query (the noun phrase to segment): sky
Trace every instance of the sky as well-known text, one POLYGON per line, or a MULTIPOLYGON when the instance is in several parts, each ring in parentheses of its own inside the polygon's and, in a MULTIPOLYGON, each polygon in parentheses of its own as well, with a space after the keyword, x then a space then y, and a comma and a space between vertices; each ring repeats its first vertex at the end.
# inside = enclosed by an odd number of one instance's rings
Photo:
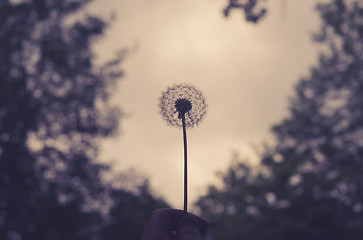
POLYGON ((103 141, 100 159, 104 162, 113 162, 113 171, 126 171, 131 168, 148 177, 155 194, 163 198, 176 208, 183 208, 183 156, 182 133, 180 129, 171 127, 163 120, 158 107, 161 93, 174 84, 183 83, 190 84, 203 92, 208 104, 207 114, 200 125, 188 131, 189 202, 193 202, 206 191, 208 185, 220 182, 216 172, 225 171, 231 163, 234 153, 254 164, 259 160, 255 148, 271 138, 270 128, 288 115, 288 98, 293 96, 295 84, 303 77, 308 76, 310 67, 316 65, 320 46, 312 42, 312 33, 318 31, 320 24, 319 16, 315 10, 316 0, 270 0, 266 2, 267 16, 257 24, 247 23, 241 10, 233 10, 228 18, 223 17, 222 11, 227 0, 111 0, 106 1, 95 0, 89 11, 108 17, 112 15, 116 16, 105 35, 94 47, 99 63, 111 57, 119 50, 129 47, 130 53, 122 64, 125 75, 115 90, 112 101, 123 109, 125 117, 120 120, 120 134, 114 138, 103 141))

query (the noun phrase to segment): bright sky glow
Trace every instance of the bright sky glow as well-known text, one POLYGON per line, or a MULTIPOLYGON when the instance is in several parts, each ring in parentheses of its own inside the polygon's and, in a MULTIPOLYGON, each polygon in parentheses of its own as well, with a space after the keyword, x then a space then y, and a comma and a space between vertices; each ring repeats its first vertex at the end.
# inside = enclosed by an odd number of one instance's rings
POLYGON ((132 0, 112 0, 106 1, 97 0, 91 5, 91 10, 105 16, 115 12, 116 19, 106 34, 105 38, 98 43, 95 49, 101 61, 110 57, 116 50, 127 47, 136 49, 126 60, 123 65, 126 75, 120 83, 114 99, 127 114, 127 118, 121 119, 121 133, 119 137, 104 142, 101 157, 104 161, 113 159, 115 170, 123 170, 134 167, 150 178, 153 189, 176 208, 181 208, 183 203, 183 162, 182 133, 180 129, 171 128, 166 125, 159 113, 158 102, 162 91, 175 83, 189 83, 202 91, 208 102, 208 112, 201 125, 188 131, 189 185, 191 202, 205 191, 207 184, 216 182, 216 171, 224 171, 230 163, 234 151, 253 160, 257 158, 251 145, 258 145, 269 136, 269 128, 287 115, 288 99, 293 93, 293 85, 302 77, 308 75, 309 68, 317 62, 318 46, 311 41, 311 33, 319 29, 319 19, 314 9, 317 0, 288 0, 285 10, 282 6, 283 0, 267 0, 268 14, 258 25, 245 22, 241 12, 234 10, 229 18, 223 18, 222 11, 226 0, 132 0))

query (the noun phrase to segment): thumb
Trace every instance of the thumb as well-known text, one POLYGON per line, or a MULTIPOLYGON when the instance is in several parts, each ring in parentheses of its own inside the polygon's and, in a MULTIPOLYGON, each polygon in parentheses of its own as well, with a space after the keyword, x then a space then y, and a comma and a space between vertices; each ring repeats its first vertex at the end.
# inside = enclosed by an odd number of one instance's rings
POLYGON ((202 240, 200 229, 200 227, 196 218, 196 217, 191 214, 187 213, 181 217, 181 218, 178 223, 177 234, 177 240, 202 240))

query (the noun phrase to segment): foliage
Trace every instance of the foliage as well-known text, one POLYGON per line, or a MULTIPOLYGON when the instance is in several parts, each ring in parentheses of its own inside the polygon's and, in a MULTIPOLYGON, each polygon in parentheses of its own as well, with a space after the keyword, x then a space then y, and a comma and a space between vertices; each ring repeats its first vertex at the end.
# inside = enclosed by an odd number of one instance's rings
MULTIPOLYGON (((109 62, 101 66, 96 66, 91 48, 93 43, 102 36, 108 24, 100 18, 89 15, 80 15, 80 11, 86 7, 90 0, 0 0, 0 239, 5 240, 20 239, 24 240, 91 239, 103 239, 104 229, 107 225, 104 214, 111 208, 123 206, 122 212, 128 203, 134 209, 144 210, 146 215, 151 212, 150 207, 158 204, 162 200, 154 199, 147 189, 140 195, 144 202, 124 202, 119 195, 137 199, 138 195, 117 189, 103 182, 100 175, 109 167, 93 162, 97 157, 99 140, 116 132, 121 114, 120 110, 107 102, 117 81, 123 74, 119 67, 123 57, 122 52, 109 62)), ((138 227, 145 220, 145 215, 139 215, 138 227)), ((126 229, 130 226, 123 221, 126 229)), ((113 224, 118 224, 116 219, 113 224)))
POLYGON ((212 235, 214 239, 341 239, 360 239, 363 234, 363 151, 362 133, 363 125, 363 77, 362 73, 363 39, 363 6, 361 1, 332 0, 331 2, 319 4, 317 8, 323 19, 322 31, 315 36, 317 41, 330 46, 330 51, 320 57, 320 64, 311 70, 310 76, 299 81, 290 105, 290 116, 272 129, 277 143, 265 148, 258 171, 243 163, 233 164, 225 174, 223 188, 210 187, 208 194, 200 199, 197 204, 202 212, 215 226, 212 235))
POLYGON ((149 184, 146 179, 143 184, 139 186, 136 193, 123 190, 124 189, 113 189, 110 194, 114 202, 107 220, 102 232, 103 239, 112 240, 126 239, 129 240, 138 240, 142 238, 143 231, 150 216, 155 209, 168 207, 168 204, 163 200, 155 197, 150 190, 149 184))
POLYGON ((266 13, 266 9, 262 7, 262 6, 261 2, 264 0, 228 0, 228 4, 225 8, 223 12, 226 18, 227 17, 228 17, 232 9, 238 9, 243 11, 245 15, 245 20, 249 22, 256 23, 262 18, 263 18, 266 13))

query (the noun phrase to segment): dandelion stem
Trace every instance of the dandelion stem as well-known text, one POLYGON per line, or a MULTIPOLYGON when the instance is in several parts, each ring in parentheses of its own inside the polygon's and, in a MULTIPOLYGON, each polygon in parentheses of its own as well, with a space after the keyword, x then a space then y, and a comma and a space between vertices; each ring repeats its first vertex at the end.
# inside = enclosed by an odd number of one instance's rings
POLYGON ((182 114, 182 121, 183 133, 184 151, 184 211, 188 212, 187 211, 188 191, 187 180, 187 144, 186 127, 185 118, 185 114, 182 114))

